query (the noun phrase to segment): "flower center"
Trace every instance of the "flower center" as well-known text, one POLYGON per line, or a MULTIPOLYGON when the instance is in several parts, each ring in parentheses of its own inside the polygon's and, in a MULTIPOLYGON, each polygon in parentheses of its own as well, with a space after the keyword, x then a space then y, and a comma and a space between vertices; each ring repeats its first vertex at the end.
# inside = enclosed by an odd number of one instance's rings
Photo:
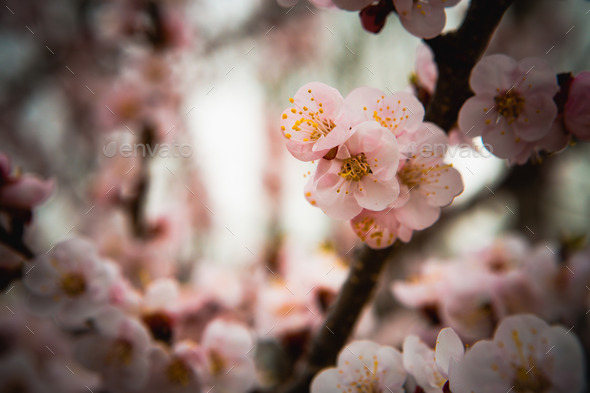
POLYGON ((329 134, 334 127, 335 129, 335 125, 333 121, 328 119, 320 119, 318 113, 314 113, 310 111, 308 114, 309 118, 303 117, 295 122, 292 129, 296 131, 300 131, 303 129, 309 133, 309 137, 304 139, 315 141, 322 136, 329 134))
POLYGON ((437 183, 442 173, 447 172, 452 165, 448 164, 438 164, 429 166, 423 163, 419 163, 411 161, 406 161, 405 165, 397 172, 401 183, 405 185, 411 189, 416 187, 417 188, 422 184, 427 185, 425 184, 437 183))
POLYGON ((380 379, 378 373, 378 362, 374 355, 373 365, 372 369, 366 366, 358 372, 357 379, 352 381, 350 384, 351 387, 356 388, 356 392, 361 393, 377 393, 381 392, 379 385, 380 379))
POLYGON ((226 363, 225 360, 221 354, 217 351, 213 349, 214 350, 211 350, 209 354, 210 360, 210 366, 211 372, 213 375, 217 375, 221 373, 225 368, 226 363))
MULTIPOLYGON (((329 134, 336 126, 334 122, 325 115, 323 107, 323 103, 315 101, 313 96, 309 98, 313 103, 312 105, 316 107, 317 111, 311 109, 306 106, 299 107, 295 102, 293 98, 290 98, 289 101, 296 106, 290 109, 293 114, 300 116, 299 120, 296 121, 291 128, 294 131, 305 131, 309 136, 303 139, 304 142, 313 141, 317 141, 322 136, 329 134)), ((285 134, 286 138, 291 138, 291 134, 285 134)), ((287 115, 283 113, 283 119, 287 119, 287 115)), ((312 94, 311 88, 307 93, 312 94)))
POLYGON ((361 154, 344 159, 341 170, 338 174, 346 179, 346 180, 359 181, 366 175, 372 173, 371 168, 368 163, 366 157, 364 153, 359 153, 361 154))
POLYGON ((506 118, 510 123, 517 119, 522 112, 524 108, 525 100, 519 93, 513 90, 511 90, 503 94, 499 95, 494 98, 498 113, 502 116, 506 118))
POLYGON ((133 346, 128 340, 124 339, 117 339, 112 345, 110 350, 106 356, 106 363, 115 363, 125 365, 129 365, 132 360, 133 350, 133 346))
POLYGON ((519 393, 541 393, 549 391, 552 386, 551 382, 545 374, 536 367, 528 370, 523 367, 518 367, 516 378, 513 382, 514 388, 514 392, 519 393))
POLYGON ((166 368, 165 373, 169 381, 173 384, 183 386, 187 386, 189 382, 190 378, 190 370, 188 366, 182 360, 178 358, 174 358, 169 364, 166 368))
POLYGON ((78 273, 67 273, 62 276, 60 286, 61 284, 61 288, 67 296, 74 298, 79 296, 85 292, 86 288, 86 282, 84 276, 78 273))

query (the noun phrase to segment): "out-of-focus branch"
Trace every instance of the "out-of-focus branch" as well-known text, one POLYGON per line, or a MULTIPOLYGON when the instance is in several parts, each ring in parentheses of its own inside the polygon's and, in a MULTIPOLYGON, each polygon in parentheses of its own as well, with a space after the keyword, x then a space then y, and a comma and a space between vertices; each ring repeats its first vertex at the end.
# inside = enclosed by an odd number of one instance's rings
POLYGON ((10 229, 8 230, 0 226, 0 244, 2 244, 16 252, 26 259, 32 259, 34 256, 34 254, 28 246, 23 242, 24 224, 18 220, 10 219, 10 229))
POLYGON ((424 119, 435 123, 448 132, 456 122, 459 111, 464 102, 472 95, 469 85, 469 78, 471 71, 484 52, 489 43, 492 35, 506 10, 512 4, 513 0, 472 0, 463 23, 458 30, 425 41, 433 50, 438 69, 438 79, 435 91, 424 119))
MULTIPOLYGON (((139 170, 141 171, 135 188, 133 197, 124 202, 129 211, 133 231, 136 237, 143 238, 149 236, 149 230, 145 222, 144 214, 145 206, 149 190, 150 177, 149 170, 149 155, 143 157, 139 170)), ((142 133, 141 144, 152 150, 155 143, 155 135, 154 131, 150 125, 146 124, 143 129, 142 133)))

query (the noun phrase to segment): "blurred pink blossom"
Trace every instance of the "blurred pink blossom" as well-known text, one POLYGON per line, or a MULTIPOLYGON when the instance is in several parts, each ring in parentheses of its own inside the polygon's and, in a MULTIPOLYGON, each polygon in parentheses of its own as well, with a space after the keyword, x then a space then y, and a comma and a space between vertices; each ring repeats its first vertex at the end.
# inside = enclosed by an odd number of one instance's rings
POLYGON ((150 341, 149 334, 140 322, 134 318, 113 307, 107 307, 102 309, 93 322, 97 333, 88 335, 80 339, 75 349, 76 358, 82 365, 90 370, 99 372, 102 376, 107 389, 114 391, 136 391, 144 387, 149 375, 149 364, 150 341))
POLYGON ((107 304, 112 277, 106 267, 106 261, 101 258, 93 244, 82 238, 72 238, 57 244, 47 253, 40 255, 34 259, 32 267, 24 266, 28 273, 24 275, 23 282, 30 294, 30 306, 38 313, 45 315, 56 315, 66 321, 76 324, 80 324, 97 313, 101 307, 107 304))
POLYGON ((315 376, 311 385, 311 393, 330 393, 344 390, 348 387, 353 386, 359 391, 373 391, 399 393, 404 392, 403 386, 406 379, 406 372, 403 365, 402 354, 397 350, 391 347, 383 346, 371 341, 355 341, 346 345, 339 353, 336 367, 325 369, 315 376))
POLYGON ((250 390, 255 384, 257 380, 253 358, 254 342, 250 331, 242 323, 217 319, 208 324, 199 345, 205 360, 201 367, 203 379, 203 387, 204 391, 214 387, 216 392, 223 393, 244 393, 250 390))

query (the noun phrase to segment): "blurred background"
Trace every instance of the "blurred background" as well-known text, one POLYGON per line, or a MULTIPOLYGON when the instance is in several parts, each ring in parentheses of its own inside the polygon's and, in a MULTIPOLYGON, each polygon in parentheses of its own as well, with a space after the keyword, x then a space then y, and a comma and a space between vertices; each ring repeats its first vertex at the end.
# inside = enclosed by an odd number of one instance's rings
MULTIPOLYGON (((340 235, 353 242, 348 224, 334 223, 302 198, 306 174, 314 169, 289 157, 278 132, 278 117, 296 90, 307 81, 320 81, 338 88, 344 95, 357 86, 368 85, 387 91, 408 90, 419 39, 407 34, 394 16, 378 36, 362 30, 357 13, 318 8, 303 1, 283 8, 273 1, 171 1, 149 2, 133 1, 62 0, 49 2, 7 1, 0 15, 0 120, 2 149, 22 168, 57 180, 57 193, 40 210, 29 240, 39 248, 48 248, 70 231, 92 234, 105 242, 119 242, 128 222, 111 210, 105 217, 104 206, 135 197, 141 177, 150 177, 141 204, 146 221, 173 236, 186 259, 192 254, 222 263, 239 263, 259 258, 274 235, 284 236, 309 250, 340 235), (153 144, 161 145, 153 157, 141 147, 145 127, 151 129, 153 144), (132 151, 120 153, 126 143, 132 151)), ((586 11, 587 1, 520 1, 507 14, 489 50, 517 57, 542 56, 557 70, 577 72, 588 66, 589 35, 586 11)), ((567 157, 551 157, 552 164, 546 175, 552 184, 534 197, 543 205, 543 217, 533 217, 539 224, 546 219, 553 225, 537 229, 546 236, 588 230, 589 205, 584 146, 576 146, 567 157)), ((465 204, 499 183, 506 172, 505 164, 491 156, 462 159, 457 152, 452 159, 463 174, 467 189, 456 205, 465 204)), ((493 197, 500 210, 456 239, 478 235, 513 219, 503 206, 514 196, 501 194, 493 197)), ((466 0, 448 11, 447 30, 458 26, 468 4, 466 0)))
MULTIPOLYGON (((299 87, 314 80, 336 87, 344 96, 357 86, 374 86, 387 93, 412 89, 420 40, 406 32, 392 13, 379 35, 363 31, 358 13, 318 8, 306 1, 240 0, 6 0, 0 7, 0 152, 10 156, 15 173, 32 172, 56 184, 51 198, 35 210, 32 223, 26 228, 25 243, 39 255, 49 251, 56 243, 76 234, 91 238, 103 255, 117 262, 134 287, 143 290, 157 278, 173 277, 219 299, 228 308, 251 300, 245 287, 257 285, 260 273, 277 272, 306 286, 313 270, 322 273, 340 267, 333 282, 321 281, 330 291, 317 294, 323 312, 341 285, 353 249, 361 245, 347 222, 332 221, 305 200, 302 190, 315 165, 296 160, 286 151, 279 127, 279 116, 299 87)), ((405 316, 390 288, 392 281, 417 276, 420 262, 429 257, 446 258, 494 246, 498 237, 511 232, 528 245, 547 244, 564 260, 582 247, 590 230, 590 147, 574 143, 561 153, 536 157, 527 165, 511 168, 482 149, 480 141, 474 141, 475 150, 456 138, 447 158, 462 174, 466 189, 433 227, 416 234, 381 281, 373 313, 364 315, 356 335, 378 337, 381 342, 398 343, 417 325, 441 323, 426 307, 420 321, 405 316)), ((590 67, 590 2, 583 0, 516 0, 502 21, 486 53, 505 53, 517 59, 533 56, 545 59, 557 72, 579 72, 590 67)), ((447 10, 447 31, 460 25, 469 1, 447 10)), ((245 320, 252 324, 254 310, 244 306, 245 320)), ((255 324, 264 331, 264 322, 262 316, 255 324)))

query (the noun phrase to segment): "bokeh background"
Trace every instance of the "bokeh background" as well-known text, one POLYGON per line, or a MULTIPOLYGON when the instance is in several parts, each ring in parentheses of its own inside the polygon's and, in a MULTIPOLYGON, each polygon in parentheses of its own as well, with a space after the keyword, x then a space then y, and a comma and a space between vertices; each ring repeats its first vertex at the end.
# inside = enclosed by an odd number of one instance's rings
MULTIPOLYGON (((335 87, 344 95, 358 86, 373 86, 387 92, 409 90, 420 40, 407 33, 393 14, 380 34, 374 35, 363 30, 357 13, 317 8, 305 1, 280 4, 272 0, 51 0, 6 0, 0 7, 0 151, 10 156, 15 167, 56 181, 53 196, 35 211, 34 220, 25 233, 29 246, 41 254, 72 234, 87 236, 96 243, 101 253, 121 263, 128 277, 139 289, 156 277, 174 275, 180 282, 207 281, 203 266, 249 270, 253 265, 275 266, 281 251, 305 260, 319 250, 329 250, 345 261, 351 258, 350 250, 360 244, 347 222, 335 222, 305 201, 303 187, 314 166, 294 160, 285 149, 279 128, 280 115, 298 88, 309 81, 320 81, 335 87), (155 152, 151 158, 147 146, 155 152)), ((530 164, 512 170, 502 161, 484 152, 452 147, 448 159, 462 173, 466 190, 443 214, 437 225, 417 235, 398 262, 389 266, 377 296, 376 308, 383 316, 397 306, 389 288, 390 281, 416 273, 416 261, 432 255, 448 256, 490 245, 499 234, 515 231, 532 243, 550 240, 567 244, 590 234, 590 147, 578 143, 559 154, 534 158, 530 164)), ((518 59, 530 56, 542 57, 558 72, 577 72, 590 68, 590 2, 582 0, 517 0, 506 14, 486 53, 505 53, 518 59)), ((464 1, 448 11, 447 30, 457 27, 469 3, 464 1)))

